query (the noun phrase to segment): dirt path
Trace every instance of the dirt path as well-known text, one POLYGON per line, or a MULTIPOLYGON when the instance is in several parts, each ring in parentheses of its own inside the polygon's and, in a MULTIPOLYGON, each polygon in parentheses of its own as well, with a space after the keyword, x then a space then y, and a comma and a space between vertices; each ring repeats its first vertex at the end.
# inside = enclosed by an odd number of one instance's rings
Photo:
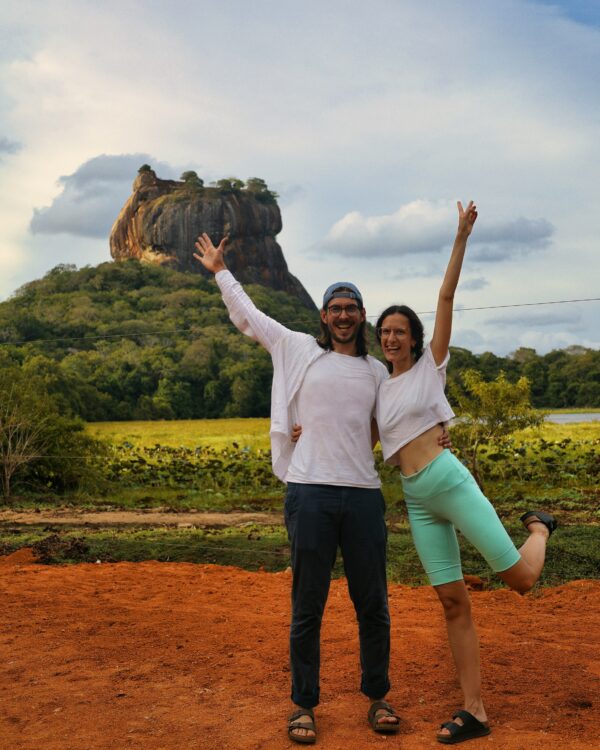
POLYGON ((130 525, 139 526, 200 527, 210 527, 214 528, 250 524, 270 525, 283 523, 283 515, 279 513, 261 513, 243 512, 235 513, 195 512, 179 513, 156 511, 104 511, 96 512, 76 511, 70 509, 53 511, 25 512, 6 510, 0 512, 0 525, 58 525, 81 526, 125 526, 130 525))
MULTIPOLYGON (((251 573, 227 567, 149 562, 48 567, 35 564, 26 550, 0 560, 0 747, 4 750, 242 750, 291 748, 284 731, 289 681, 287 650, 290 574, 251 573)), ((473 592, 473 607, 481 638, 485 696, 493 729, 491 737, 469 743, 469 750, 597 750, 600 718, 600 581, 578 581, 525 598, 507 591, 473 592)), ((320 748, 331 750, 385 747, 413 750, 441 747, 434 740, 436 728, 459 705, 459 691, 450 661, 439 605, 430 589, 390 585, 393 688, 389 696, 404 719, 400 738, 374 736, 366 724, 366 700, 357 693, 359 676, 355 620, 343 579, 332 583, 322 634, 322 702, 317 711, 320 748)))

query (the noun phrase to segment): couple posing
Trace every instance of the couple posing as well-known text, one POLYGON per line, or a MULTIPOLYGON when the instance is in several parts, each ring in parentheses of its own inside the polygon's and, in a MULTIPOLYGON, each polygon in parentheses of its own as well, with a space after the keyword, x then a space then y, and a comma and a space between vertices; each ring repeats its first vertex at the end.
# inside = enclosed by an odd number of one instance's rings
POLYGON ((358 619, 362 676, 360 689, 369 700, 368 721, 375 732, 398 733, 400 719, 384 698, 389 690, 390 621, 387 598, 385 505, 371 449, 380 439, 385 460, 399 467, 414 542, 423 565, 443 607, 450 646, 464 696, 464 706, 438 731, 437 740, 450 745, 490 733, 481 692, 478 642, 462 573, 455 527, 472 543, 507 585, 521 593, 530 589, 541 575, 547 540, 557 524, 549 514, 538 511, 527 512, 521 519, 530 532, 526 543, 517 551, 491 505, 463 465, 449 451, 442 426, 454 415, 443 393, 451 330, 453 301, 469 236, 478 214, 472 201, 465 210, 458 202, 458 232, 440 291, 432 340, 424 349, 422 324, 412 309, 397 305, 384 310, 375 329, 388 367, 367 354, 365 310, 359 290, 348 281, 330 285, 323 297, 320 338, 289 330, 257 309, 224 264, 225 237, 216 248, 206 233, 197 240, 195 257, 214 274, 232 321, 240 331, 261 343, 271 353, 274 369, 271 405, 271 442, 274 473, 287 484, 285 520, 290 540, 293 573, 290 648, 293 711, 288 722, 288 736, 297 743, 312 744, 317 740, 314 710, 319 701, 320 628, 338 545, 342 553, 348 588, 358 619))

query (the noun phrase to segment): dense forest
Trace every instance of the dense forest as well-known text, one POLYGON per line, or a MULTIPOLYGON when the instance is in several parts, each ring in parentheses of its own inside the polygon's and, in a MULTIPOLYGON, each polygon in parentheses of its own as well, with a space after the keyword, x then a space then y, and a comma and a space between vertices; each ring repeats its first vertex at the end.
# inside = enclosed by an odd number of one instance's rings
MULTIPOLYGON (((269 415, 271 366, 267 352, 233 328, 214 281, 131 260, 120 263, 105 263, 95 267, 57 266, 42 279, 26 284, 0 306, 0 365, 19 364, 24 375, 44 384, 63 414, 91 421, 106 420, 197 418, 269 415)), ((573 347, 539 356, 533 349, 520 349, 506 358, 487 353, 478 356, 465 349, 453 348, 448 377, 455 379, 468 367, 481 372, 486 379, 494 379, 502 370, 512 382, 524 375, 530 380, 533 405, 541 407, 600 407, 600 351, 573 347)), ((256 285, 247 285, 247 291, 260 309, 293 329, 317 334, 319 317, 288 294, 256 285)), ((380 356, 370 329, 371 351, 380 356)))

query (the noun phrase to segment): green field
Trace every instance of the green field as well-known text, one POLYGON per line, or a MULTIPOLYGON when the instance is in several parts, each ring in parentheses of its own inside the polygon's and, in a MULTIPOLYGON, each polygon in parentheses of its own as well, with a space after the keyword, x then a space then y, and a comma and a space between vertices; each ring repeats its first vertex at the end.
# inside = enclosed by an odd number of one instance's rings
MULTIPOLYGON (((89 423, 87 427, 89 434, 116 444, 129 442, 137 446, 151 446, 157 444, 173 447, 183 447, 211 446, 217 449, 228 447, 235 443, 242 447, 265 450, 269 448, 269 418, 238 418, 234 419, 220 419, 160 421, 106 422, 89 423)), ((561 440, 567 438, 574 440, 597 439, 600 435, 600 410, 588 409, 584 410, 570 409, 564 413, 599 412, 599 422, 583 422, 564 425, 547 422, 538 430, 525 430, 515 434, 516 440, 523 442, 539 435, 547 440, 561 440)))
MULTIPOLYGON (((228 419, 173 422, 133 422, 92 424, 88 428, 92 434, 110 441, 115 446, 106 473, 111 479, 111 489, 93 498, 72 498, 73 502, 103 507, 132 508, 164 507, 173 510, 269 510, 281 508, 284 486, 272 475, 268 445, 269 420, 265 419, 228 419)), ((597 483, 600 440, 600 422, 564 425, 545 423, 541 428, 525 430, 514 435, 501 451, 494 444, 481 450, 487 492, 496 505, 501 516, 508 518, 515 512, 539 503, 569 512, 572 518, 580 520, 599 520, 597 483)), ((384 494, 391 513, 403 517, 405 513, 399 472, 382 464, 380 451, 376 451, 377 465, 382 477, 384 494)))
MULTIPOLYGON (((89 433, 112 444, 101 465, 107 480, 105 487, 94 496, 38 494, 13 499, 13 508, 47 510, 58 506, 85 509, 200 511, 281 511, 285 487, 271 472, 267 419, 227 419, 217 420, 98 423, 87 426, 89 433)), ((525 536, 517 521, 519 515, 530 508, 544 508, 559 516, 561 527, 549 548, 545 583, 558 583, 575 578, 600 577, 600 493, 597 485, 600 466, 600 422, 561 425, 546 422, 541 428, 517 433, 504 447, 490 446, 483 451, 481 462, 487 493, 518 544, 525 536)), ((251 569, 282 570, 290 563, 285 529, 281 526, 218 529, 114 528, 85 529, 70 527, 0 525, 0 553, 35 543, 42 558, 48 562, 143 560, 147 559, 232 564, 251 569)), ((382 464, 380 451, 375 451, 388 510, 391 580, 423 584, 424 580, 408 531, 398 470, 382 464)), ((467 543, 462 543, 465 571, 494 581, 484 561, 467 543)))
POLYGON ((156 444, 172 447, 185 447, 210 446, 216 449, 222 449, 236 443, 241 447, 248 447, 252 449, 269 449, 269 418, 236 418, 234 419, 217 419, 162 421, 104 422, 90 423, 87 427, 89 434, 116 444, 129 442, 136 446, 152 446, 156 444))

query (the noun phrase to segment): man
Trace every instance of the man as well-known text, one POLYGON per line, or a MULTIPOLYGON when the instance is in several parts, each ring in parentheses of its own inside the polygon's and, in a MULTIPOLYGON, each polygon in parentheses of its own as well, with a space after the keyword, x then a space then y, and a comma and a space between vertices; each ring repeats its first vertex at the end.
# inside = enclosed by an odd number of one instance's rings
POLYGON ((271 405, 271 442, 274 473, 287 484, 284 512, 291 545, 293 579, 290 648, 293 711, 288 724, 288 736, 298 743, 311 744, 317 740, 313 709, 319 702, 320 628, 338 545, 342 553, 348 588, 358 619, 362 676, 360 689, 370 700, 369 721, 376 732, 397 733, 400 719, 383 699, 390 687, 388 676, 390 640, 390 624, 387 595, 385 506, 372 452, 377 433, 373 417, 378 386, 389 375, 384 365, 366 353, 366 314, 359 290, 349 282, 334 283, 326 290, 320 312, 322 335, 318 340, 307 334, 291 331, 258 310, 229 271, 223 259, 226 236, 216 248, 206 233, 197 240, 195 256, 207 270, 213 272, 232 320, 239 330, 262 344, 272 355, 274 370, 271 405), (295 445, 290 439, 293 424, 302 424, 302 436, 295 445))

